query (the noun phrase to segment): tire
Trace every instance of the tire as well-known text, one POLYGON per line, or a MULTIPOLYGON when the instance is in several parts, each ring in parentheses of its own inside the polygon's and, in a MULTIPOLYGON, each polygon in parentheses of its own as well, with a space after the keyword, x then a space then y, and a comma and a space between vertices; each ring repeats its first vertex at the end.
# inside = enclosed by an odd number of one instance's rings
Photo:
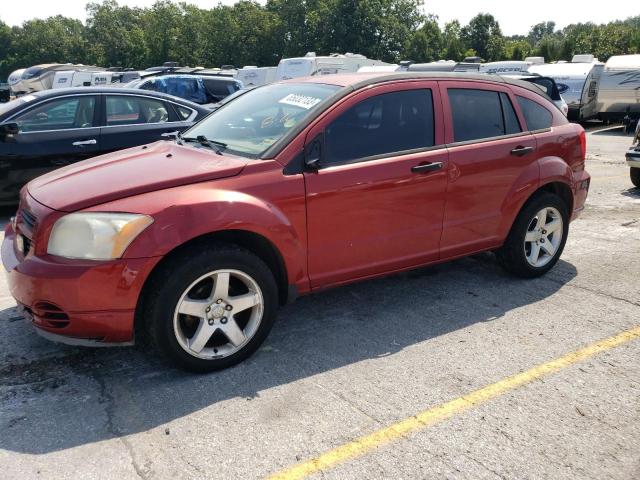
POLYGON ((559 196, 548 192, 543 192, 530 198, 520 212, 513 225, 504 245, 496 252, 496 256, 501 266, 511 274, 524 278, 533 278, 541 276, 550 270, 556 264, 562 253, 568 236, 569 218, 567 206, 559 196), (546 215, 545 224, 541 230, 536 216, 546 208, 546 215), (550 224, 554 230, 550 232, 543 228, 550 224), (557 223, 551 223, 560 219, 559 230, 557 223), (553 256, 546 249, 553 249, 553 256), (535 249, 538 249, 538 256, 535 255, 535 249), (530 241, 526 239, 537 239, 537 241, 530 241), (536 257, 538 261, 532 262, 536 257))
POLYGON ((635 187, 640 188, 640 168, 637 168, 634 167, 630 168, 630 177, 631 181, 635 187))
POLYGON ((278 306, 278 293, 275 278, 268 266, 258 257, 249 251, 234 245, 215 243, 199 243, 194 246, 195 254, 190 250, 170 259, 153 278, 145 302, 145 312, 147 333, 155 349, 163 356, 182 368, 193 372, 202 373, 223 369, 239 363, 250 356, 265 340, 275 320, 278 306), (217 295, 218 284, 222 290, 227 281, 227 295, 217 295))

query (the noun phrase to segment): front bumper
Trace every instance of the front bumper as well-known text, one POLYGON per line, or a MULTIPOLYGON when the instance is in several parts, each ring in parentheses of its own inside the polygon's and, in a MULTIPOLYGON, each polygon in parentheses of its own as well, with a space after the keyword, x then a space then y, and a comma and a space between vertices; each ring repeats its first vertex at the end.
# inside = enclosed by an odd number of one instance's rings
POLYGON ((640 146, 632 149, 628 150, 625 156, 627 165, 632 168, 640 168, 640 146))
POLYGON ((39 256, 28 254, 24 257, 14 248, 16 233, 8 224, 1 250, 2 262, 5 268, 10 292, 36 327, 44 332, 47 337, 70 337, 69 343, 91 345, 98 343, 131 343, 133 339, 135 310, 144 282, 161 257, 134 259, 120 259, 107 262, 68 260, 47 255, 39 256))

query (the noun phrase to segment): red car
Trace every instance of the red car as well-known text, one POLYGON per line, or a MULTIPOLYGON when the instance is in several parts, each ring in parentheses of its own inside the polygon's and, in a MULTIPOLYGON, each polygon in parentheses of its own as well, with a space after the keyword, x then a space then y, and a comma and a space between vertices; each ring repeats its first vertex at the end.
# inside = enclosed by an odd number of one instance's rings
POLYGON ((542 275, 557 263, 566 242, 569 223, 584 207, 590 178, 585 169, 585 135, 582 127, 570 123, 540 90, 528 83, 484 75, 399 73, 334 75, 297 79, 260 87, 223 106, 174 141, 163 141, 87 160, 40 177, 23 188, 18 215, 6 229, 2 252, 11 292, 41 335, 54 340, 81 345, 132 344, 136 335, 148 334, 161 352, 185 368, 202 372, 230 366, 249 356, 268 335, 279 305, 309 292, 491 250, 507 270, 523 278, 542 275))

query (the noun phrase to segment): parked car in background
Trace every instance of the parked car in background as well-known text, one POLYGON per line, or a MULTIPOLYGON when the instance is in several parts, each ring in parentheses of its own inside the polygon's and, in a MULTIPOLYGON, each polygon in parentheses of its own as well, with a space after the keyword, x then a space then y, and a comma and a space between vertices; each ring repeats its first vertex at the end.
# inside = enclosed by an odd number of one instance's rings
POLYGON ((274 322, 278 306, 301 294, 485 251, 496 251, 499 262, 511 273, 526 278, 541 276, 555 266, 565 246, 569 224, 584 208, 590 178, 585 169, 585 134, 582 126, 570 123, 539 89, 529 83, 495 76, 395 73, 321 76, 270 84, 241 95, 188 130, 175 142, 160 142, 85 161, 36 179, 23 189, 16 221, 7 226, 1 253, 11 293, 42 336, 78 345, 132 344, 135 332, 149 335, 163 356, 190 370, 206 371, 227 367, 245 359, 262 344, 274 322))
POLYGON ((564 115, 568 116, 569 109, 568 105, 560 93, 556 83, 552 77, 545 77, 535 74, 521 73, 523 74, 509 74, 503 75, 512 78, 528 82, 536 85, 547 95, 564 115))
POLYGON ((169 74, 140 80, 132 82, 127 85, 130 88, 134 88, 165 93, 179 97, 203 105, 210 104, 218 102, 233 93, 243 88, 242 83, 235 79, 222 76, 208 76, 185 74, 169 74))
POLYGON ((19 191, 24 184, 36 177, 52 170, 96 155, 173 137, 210 112, 206 108, 183 99, 159 93, 119 88, 95 88, 56 89, 25 95, 0 106, 0 204, 17 203, 19 191))

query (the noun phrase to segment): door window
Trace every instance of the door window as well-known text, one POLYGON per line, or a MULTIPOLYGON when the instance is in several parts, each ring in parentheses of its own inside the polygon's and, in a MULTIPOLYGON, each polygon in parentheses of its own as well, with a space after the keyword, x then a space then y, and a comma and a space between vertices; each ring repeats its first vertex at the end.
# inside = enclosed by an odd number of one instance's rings
POLYGON ((528 130, 539 130, 549 128, 551 127, 553 119, 551 112, 536 102, 520 96, 516 96, 517 100, 524 115, 528 130))
POLYGON ((148 98, 120 95, 106 97, 106 125, 113 126, 135 124, 158 123, 168 122, 169 118, 167 108, 164 102, 159 100, 148 98))
POLYGON ((432 92, 428 89, 402 91, 378 95, 365 100, 345 111, 325 129, 325 152, 322 163, 326 165, 345 163, 371 157, 430 147, 434 145, 434 116, 432 92))
POLYGON ((470 89, 447 89, 452 112, 454 132, 454 141, 459 142, 496 137, 519 132, 520 128, 507 95, 502 94, 505 102, 501 101, 500 92, 488 90, 470 89))
POLYGON ((68 129, 77 128, 88 128, 93 126, 93 122, 95 105, 95 97, 91 96, 78 96, 80 97, 63 98, 47 102, 17 116, 14 120, 18 125, 21 132, 27 132, 68 129))

